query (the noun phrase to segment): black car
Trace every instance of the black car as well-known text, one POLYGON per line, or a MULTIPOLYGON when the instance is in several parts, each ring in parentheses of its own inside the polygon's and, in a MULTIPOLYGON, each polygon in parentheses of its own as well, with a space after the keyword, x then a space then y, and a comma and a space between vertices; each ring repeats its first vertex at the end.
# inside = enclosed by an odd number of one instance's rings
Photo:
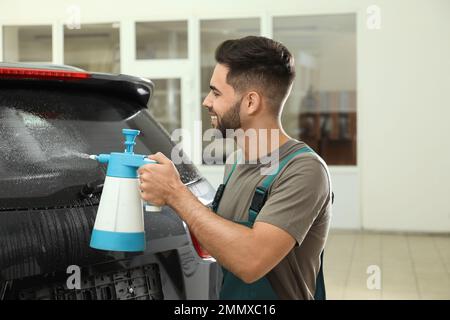
MULTIPOLYGON (((186 226, 169 207, 164 207, 161 213, 144 213, 147 251, 140 253, 114 252, 91 249, 89 244, 107 167, 89 159, 87 155, 121 151, 123 144, 122 128, 130 128, 142 131, 136 140, 135 153, 150 154, 159 151, 170 157, 174 145, 168 134, 149 112, 153 88, 152 82, 146 79, 124 75, 90 73, 68 66, 13 64, 0 63, 0 299, 214 299, 218 298, 220 270, 215 260, 203 252, 186 226), (78 267, 82 288, 71 288, 69 279, 78 267)), ((206 205, 213 200, 214 190, 191 163, 176 165, 183 181, 206 205)))

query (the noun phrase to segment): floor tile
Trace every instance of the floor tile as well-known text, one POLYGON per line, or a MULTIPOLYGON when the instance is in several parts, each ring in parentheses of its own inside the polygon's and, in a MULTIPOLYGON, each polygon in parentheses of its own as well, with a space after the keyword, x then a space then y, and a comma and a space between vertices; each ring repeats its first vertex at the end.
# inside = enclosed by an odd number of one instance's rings
POLYGON ((450 299, 450 236, 410 234, 339 231, 332 231, 328 240, 325 257, 325 275, 328 299, 400 299, 404 300, 427 299, 450 299), (368 280, 373 274, 367 273, 369 266, 379 266, 381 290, 369 290, 368 280))

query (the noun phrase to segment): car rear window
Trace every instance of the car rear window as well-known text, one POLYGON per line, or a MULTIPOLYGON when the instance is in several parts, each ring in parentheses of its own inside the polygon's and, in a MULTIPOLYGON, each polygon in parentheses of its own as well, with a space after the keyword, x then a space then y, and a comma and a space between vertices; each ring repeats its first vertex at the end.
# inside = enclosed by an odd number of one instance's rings
MULTIPOLYGON (((136 140, 135 152, 146 155, 160 151, 169 156, 173 145, 168 135, 151 116, 146 107, 119 97, 112 92, 97 92, 93 90, 30 85, 0 85, 0 208, 16 207, 49 206, 57 204, 68 204, 77 199, 81 188, 88 183, 99 183, 104 180, 105 167, 87 157, 91 154, 122 152, 124 139, 121 132, 123 128, 139 129, 141 133, 136 140)), ((181 164, 177 167, 184 183, 199 179, 198 173, 192 165, 181 164)))

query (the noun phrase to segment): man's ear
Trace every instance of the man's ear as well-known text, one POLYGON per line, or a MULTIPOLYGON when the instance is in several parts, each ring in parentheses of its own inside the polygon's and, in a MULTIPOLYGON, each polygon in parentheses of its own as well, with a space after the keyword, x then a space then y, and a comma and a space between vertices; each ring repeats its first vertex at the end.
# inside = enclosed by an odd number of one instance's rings
POLYGON ((260 111, 262 107, 262 98, 260 94, 255 91, 251 91, 247 93, 245 100, 246 101, 247 113, 250 115, 254 114, 260 111))

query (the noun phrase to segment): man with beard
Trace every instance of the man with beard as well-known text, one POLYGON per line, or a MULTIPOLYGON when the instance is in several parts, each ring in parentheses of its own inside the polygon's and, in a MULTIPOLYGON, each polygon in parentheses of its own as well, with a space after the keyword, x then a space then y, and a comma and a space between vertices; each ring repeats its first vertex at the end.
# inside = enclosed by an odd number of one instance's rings
POLYGON ((244 133, 244 139, 237 139, 240 149, 233 161, 225 166, 224 183, 218 189, 212 209, 202 204, 183 184, 173 163, 161 153, 149 156, 160 164, 143 166, 139 169, 142 198, 156 205, 167 205, 174 209, 187 224, 200 243, 222 266, 224 273, 221 295, 222 299, 324 299, 321 256, 327 237, 330 222, 332 197, 331 184, 327 167, 323 160, 304 143, 288 136, 282 127, 280 118, 284 104, 291 90, 295 75, 293 56, 281 43, 262 37, 249 36, 244 38, 226 41, 217 48, 215 57, 217 62, 210 83, 210 92, 202 104, 209 110, 212 126, 224 134, 231 130, 239 130, 244 133), (267 175, 261 174, 266 158, 278 155, 278 169, 267 175), (246 135, 253 130, 257 135, 246 135), (258 150, 256 156, 251 149, 258 150))

